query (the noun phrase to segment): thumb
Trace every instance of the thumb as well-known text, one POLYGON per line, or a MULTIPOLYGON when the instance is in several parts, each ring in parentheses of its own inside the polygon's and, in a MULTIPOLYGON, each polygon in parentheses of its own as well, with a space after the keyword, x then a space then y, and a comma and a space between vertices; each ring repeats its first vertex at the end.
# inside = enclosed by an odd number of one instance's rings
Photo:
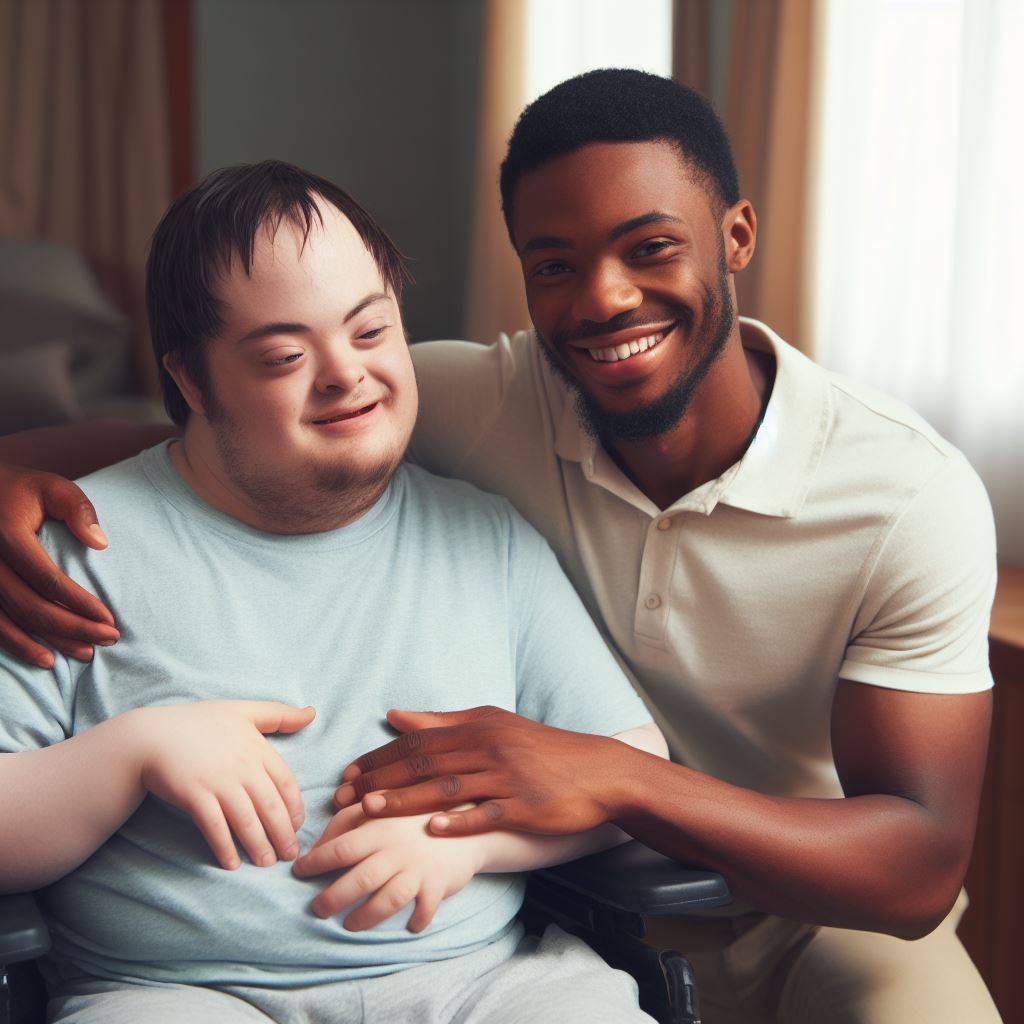
POLYGON ((97 514, 93 505, 80 488, 74 482, 55 476, 46 482, 43 492, 44 506, 47 514, 52 518, 63 521, 77 538, 89 547, 99 550, 108 547, 108 539, 99 524, 97 514))
POLYGON ((279 733, 294 733, 304 728, 312 722, 316 713, 312 706, 301 708, 283 703, 270 701, 262 702, 249 702, 247 713, 254 725, 264 734, 279 733))
POLYGON ((391 726, 401 733, 423 729, 460 725, 495 713, 498 709, 487 706, 449 712, 422 712, 392 709, 387 712, 387 720, 391 726))

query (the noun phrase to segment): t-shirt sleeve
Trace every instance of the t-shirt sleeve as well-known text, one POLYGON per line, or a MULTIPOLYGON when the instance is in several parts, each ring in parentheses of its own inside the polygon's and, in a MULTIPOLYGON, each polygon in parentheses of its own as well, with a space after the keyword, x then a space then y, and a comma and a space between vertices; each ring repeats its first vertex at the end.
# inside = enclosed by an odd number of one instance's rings
POLYGON ((72 733, 72 714, 71 703, 67 696, 70 686, 70 674, 66 660, 57 652, 54 668, 50 670, 25 665, 0 652, 0 753, 10 753, 42 748, 66 740, 72 733))
POLYGON ((517 713, 562 729, 611 736, 651 722, 653 717, 627 680, 546 542, 521 516, 511 510, 512 526, 510 549, 510 594, 513 605, 514 633, 513 638, 517 685, 517 713))
POLYGON ((880 545, 839 675, 846 680, 902 690, 954 694, 980 691, 993 686, 988 659, 988 629, 996 579, 995 534, 990 504, 983 485, 964 458, 957 454, 931 478, 895 519, 880 545))
POLYGON ((451 476, 500 412, 507 388, 515 370, 513 353, 508 338, 503 334, 497 343, 490 345, 461 341, 433 341, 413 344, 411 350, 420 396, 419 414, 408 452, 409 460, 436 474, 451 476))

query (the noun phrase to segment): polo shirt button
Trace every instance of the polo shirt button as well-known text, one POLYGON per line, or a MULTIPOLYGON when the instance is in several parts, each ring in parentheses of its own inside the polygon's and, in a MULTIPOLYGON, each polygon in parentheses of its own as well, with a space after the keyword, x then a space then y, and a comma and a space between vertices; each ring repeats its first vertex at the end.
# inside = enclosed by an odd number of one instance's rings
POLYGON ((666 517, 659 520, 657 524, 657 529, 660 531, 665 531, 670 529, 672 525, 672 522, 670 518, 666 517))
POLYGON ((655 594, 649 594, 644 603, 647 609, 653 610, 658 608, 661 604, 661 599, 659 595, 655 594))

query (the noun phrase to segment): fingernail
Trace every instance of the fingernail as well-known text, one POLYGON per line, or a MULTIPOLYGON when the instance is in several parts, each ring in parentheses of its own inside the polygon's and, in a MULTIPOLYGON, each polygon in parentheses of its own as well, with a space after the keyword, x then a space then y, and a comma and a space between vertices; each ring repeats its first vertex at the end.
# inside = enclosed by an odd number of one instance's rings
POLYGON ((369 794, 364 798, 363 805, 364 809, 369 812, 374 813, 378 812, 384 809, 387 803, 386 798, 380 794, 369 794))
POLYGON ((97 524, 93 524, 88 528, 88 532, 100 543, 104 546, 109 546, 109 541, 103 529, 97 524))
POLYGON ((227 868, 229 870, 235 870, 240 867, 240 862, 237 858, 233 858, 228 861, 227 868))
POLYGON ((110 638, 97 641, 98 645, 105 647, 111 647, 115 645, 120 639, 120 634, 117 638, 110 638))
POLYGON ((291 860, 295 858, 299 851, 298 845, 293 843, 286 847, 284 856, 286 860, 291 860))
POLYGON ((291 819, 293 825, 297 830, 301 827, 304 821, 304 814, 300 813, 296 813, 291 819))
POLYGON ((437 830, 443 830, 448 828, 450 822, 447 816, 440 815, 432 818, 430 823, 432 827, 437 830))
POLYGON ((361 772, 358 766, 354 764, 350 764, 344 771, 342 776, 344 781, 352 781, 360 776, 361 772))
POLYGON ((54 659, 52 655, 43 655, 36 659, 37 666, 43 669, 49 669, 53 667, 54 663, 54 659))
POLYGON ((352 802, 355 797, 355 791, 353 785, 343 785, 336 790, 335 801, 338 806, 344 806, 352 802))
POLYGON ((263 867, 269 867, 276 863, 277 858, 273 853, 269 852, 261 856, 258 864, 263 867))

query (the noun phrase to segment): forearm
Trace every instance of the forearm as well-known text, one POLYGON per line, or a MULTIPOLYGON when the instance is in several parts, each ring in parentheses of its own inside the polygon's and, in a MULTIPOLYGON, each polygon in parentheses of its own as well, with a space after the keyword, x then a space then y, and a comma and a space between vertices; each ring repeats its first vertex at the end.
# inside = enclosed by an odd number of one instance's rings
POLYGON ((25 752, 0 754, 0 816, 7 839, 0 846, 0 892, 26 891, 46 885, 68 873, 101 846, 139 806, 145 792, 141 782, 140 758, 132 727, 133 712, 128 712, 53 746, 25 752))
POLYGON ((942 841, 942 831, 929 811, 918 803, 895 796, 861 796, 843 799, 778 798, 735 787, 687 768, 635 753, 622 773, 624 788, 615 821, 632 836, 678 860, 722 872, 736 897, 763 911, 818 924, 887 932, 908 938, 917 937, 935 926, 955 899, 967 863, 959 845, 942 841))
POLYGON ((178 433, 177 427, 165 424, 141 424, 99 420, 24 431, 0 437, 0 462, 54 473, 73 479, 121 461, 178 433))

